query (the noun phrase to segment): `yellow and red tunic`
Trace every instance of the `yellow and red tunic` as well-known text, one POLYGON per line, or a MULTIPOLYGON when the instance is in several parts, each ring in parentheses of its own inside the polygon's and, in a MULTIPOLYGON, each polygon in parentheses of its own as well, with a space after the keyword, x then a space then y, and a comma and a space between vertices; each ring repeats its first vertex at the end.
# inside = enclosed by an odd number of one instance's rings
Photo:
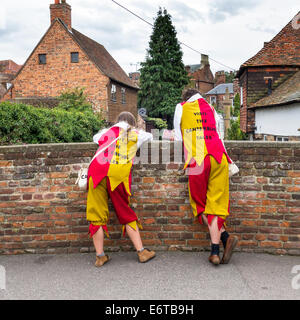
POLYGON ((90 221, 90 230, 91 236, 102 226, 108 236, 107 224, 108 220, 108 197, 111 198, 117 216, 119 221, 123 226, 123 233, 125 233, 125 225, 129 224, 132 228, 136 230, 137 225, 142 228, 134 211, 130 208, 131 184, 131 172, 133 161, 137 150, 138 136, 138 132, 132 129, 127 133, 121 126, 114 126, 106 131, 100 138, 98 142, 100 150, 107 146, 118 137, 121 137, 103 152, 98 155, 90 165, 88 172, 88 182, 87 215, 87 220, 90 221))
POLYGON ((193 101, 182 103, 182 113, 180 125, 185 155, 185 167, 189 176, 189 189, 190 201, 193 211, 194 216, 199 218, 199 222, 202 223, 201 213, 207 215, 210 224, 212 220, 217 215, 219 228, 221 228, 229 213, 229 183, 228 162, 232 163, 228 155, 217 131, 216 122, 213 108, 201 97, 193 101))

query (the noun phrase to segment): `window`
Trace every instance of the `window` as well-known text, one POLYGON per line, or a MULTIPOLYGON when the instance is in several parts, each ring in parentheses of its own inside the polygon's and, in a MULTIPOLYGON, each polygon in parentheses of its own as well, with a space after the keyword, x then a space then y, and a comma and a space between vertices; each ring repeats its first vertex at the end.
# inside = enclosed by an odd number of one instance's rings
POLYGON ((287 137, 283 137, 277 136, 276 139, 276 141, 284 142, 289 141, 289 138, 287 137))
POLYGON ((126 90, 127 89, 123 88, 121 90, 122 97, 122 101, 121 99, 122 104, 126 104, 126 90))
POLYGON ((117 101, 116 94, 116 85, 112 84, 111 89, 111 100, 115 102, 117 101))
POLYGON ((210 99, 210 104, 212 105, 216 105, 216 97, 215 96, 211 96, 210 99))
POLYGON ((38 55, 39 59, 39 64, 46 64, 46 54, 40 54, 38 55))
POLYGON ((269 96, 272 92, 272 80, 270 77, 268 80, 268 94, 269 96))
POLYGON ((74 63, 78 63, 79 61, 79 53, 77 52, 72 52, 71 55, 71 62, 74 63))
POLYGON ((241 85, 240 90, 240 106, 243 106, 243 88, 241 85))

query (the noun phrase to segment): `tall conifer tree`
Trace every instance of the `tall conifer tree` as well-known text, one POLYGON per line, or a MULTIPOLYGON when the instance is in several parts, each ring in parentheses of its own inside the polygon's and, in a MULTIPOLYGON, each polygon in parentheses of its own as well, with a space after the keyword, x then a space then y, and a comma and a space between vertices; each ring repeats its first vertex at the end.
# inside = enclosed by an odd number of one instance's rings
POLYGON ((162 10, 160 7, 155 21, 147 52, 146 61, 142 63, 140 82, 139 101, 138 100, 139 107, 146 108, 149 116, 162 118, 167 120, 170 128, 172 127, 173 116, 176 104, 180 102, 182 91, 189 81, 182 59, 183 54, 177 38, 177 33, 172 23, 170 14, 168 14, 166 9, 162 10))

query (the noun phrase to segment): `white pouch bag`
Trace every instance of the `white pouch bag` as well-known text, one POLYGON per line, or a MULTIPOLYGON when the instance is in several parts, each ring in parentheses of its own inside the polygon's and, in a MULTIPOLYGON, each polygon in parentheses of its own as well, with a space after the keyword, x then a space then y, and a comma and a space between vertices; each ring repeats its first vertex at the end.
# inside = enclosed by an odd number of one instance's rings
POLYGON ((229 163, 229 177, 231 177, 239 172, 239 169, 236 164, 232 162, 233 163, 229 163))

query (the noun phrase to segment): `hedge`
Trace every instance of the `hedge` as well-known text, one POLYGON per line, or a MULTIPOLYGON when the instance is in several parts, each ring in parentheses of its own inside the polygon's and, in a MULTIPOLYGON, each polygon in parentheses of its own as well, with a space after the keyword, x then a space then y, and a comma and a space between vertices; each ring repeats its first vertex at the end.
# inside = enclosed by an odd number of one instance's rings
POLYGON ((74 111, 66 111, 59 107, 52 109, 40 108, 24 104, 15 104, 8 102, 4 102, 0 104, 0 145, 23 144, 58 143, 83 142, 87 142, 91 141, 94 134, 104 127, 105 123, 99 116, 93 113, 92 109, 82 112, 74 111))

